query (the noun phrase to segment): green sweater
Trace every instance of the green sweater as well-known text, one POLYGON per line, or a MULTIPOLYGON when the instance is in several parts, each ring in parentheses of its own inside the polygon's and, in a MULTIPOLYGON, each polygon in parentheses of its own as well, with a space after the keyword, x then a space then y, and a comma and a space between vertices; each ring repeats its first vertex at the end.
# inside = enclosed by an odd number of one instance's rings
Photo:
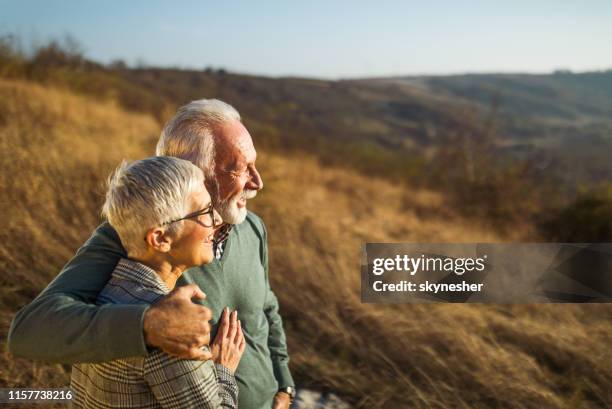
MULTIPOLYGON (((91 237, 42 293, 31 303, 19 311, 13 320, 8 337, 9 349, 14 355, 60 363, 99 362, 134 356, 145 356, 147 352, 143 331, 143 319, 147 306, 109 304, 98 307, 94 305, 95 299, 109 279, 119 259, 126 256, 117 234, 109 224, 105 223, 98 227, 91 237)), ((246 349, 236 372, 239 389, 239 408, 244 409, 269 409, 278 387, 295 386, 288 367, 289 361, 281 318, 278 312, 278 302, 269 285, 266 229, 261 219, 249 211, 245 221, 232 229, 226 242, 221 259, 186 271, 180 278, 176 285, 195 283, 208 295, 202 303, 213 310, 211 338, 215 335, 223 307, 237 309, 247 343, 246 349)))

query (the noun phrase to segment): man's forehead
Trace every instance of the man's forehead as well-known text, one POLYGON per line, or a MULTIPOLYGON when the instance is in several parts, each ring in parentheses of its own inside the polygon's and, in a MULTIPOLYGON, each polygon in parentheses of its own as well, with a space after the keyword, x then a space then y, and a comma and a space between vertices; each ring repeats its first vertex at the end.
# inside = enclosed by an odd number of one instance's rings
POLYGON ((250 134, 245 130, 246 132, 241 134, 235 141, 236 146, 247 156, 254 154, 255 150, 250 134))
POLYGON ((219 151, 226 151, 223 153, 229 153, 233 151, 241 156, 244 155, 246 160, 250 161, 255 159, 256 152, 250 135, 248 131, 240 121, 230 121, 219 126, 215 135, 216 139, 215 143, 219 151))

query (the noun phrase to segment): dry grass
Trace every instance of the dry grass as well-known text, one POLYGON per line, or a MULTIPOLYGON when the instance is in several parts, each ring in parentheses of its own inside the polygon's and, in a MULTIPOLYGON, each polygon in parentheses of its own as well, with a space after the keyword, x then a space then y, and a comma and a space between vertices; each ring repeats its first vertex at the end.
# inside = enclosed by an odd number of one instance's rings
MULTIPOLYGON (((347 170, 324 168, 311 158, 284 158, 260 152, 259 164, 267 187, 253 203, 253 209, 265 219, 269 230, 272 279, 285 320, 294 373, 300 385, 332 390, 360 408, 604 408, 612 402, 612 309, 605 305, 480 306, 476 305, 362 305, 359 296, 359 263, 361 246, 367 241, 501 241, 534 238, 529 226, 519 226, 509 235, 501 236, 486 226, 460 217, 445 205, 444 198, 433 192, 410 189, 381 180, 359 176, 347 170)), ((125 113, 114 106, 31 84, 0 81, 0 154, 3 226, 0 264, 1 272, 0 335, 5 336, 12 314, 40 291, 99 222, 98 213, 105 176, 124 157, 136 158, 150 155, 160 126, 149 117, 125 113)), ((68 378, 67 368, 15 359, 4 351, 0 363, 0 386, 65 386, 68 378)))
POLYGON ((612 308, 605 306, 540 305, 534 306, 458 305, 362 305, 359 296, 359 259, 361 246, 367 241, 392 242, 402 241, 433 242, 502 241, 533 237, 528 227, 519 227, 509 236, 501 237, 473 220, 463 220, 444 207, 444 199, 434 193, 421 190, 412 192, 384 181, 371 179, 340 170, 319 168, 313 160, 302 159, 296 167, 295 161, 263 156, 261 168, 268 184, 254 203, 255 209, 268 223, 273 284, 283 307, 295 370, 301 380, 318 388, 340 391, 364 408, 423 408, 484 407, 544 408, 603 407, 611 402, 612 368, 612 308))
MULTIPOLYGON (((95 103, 90 100, 67 93, 29 84, 0 81, 0 179, 2 224, 0 254, 0 333, 4 341, 12 315, 16 310, 34 297, 54 276, 99 222, 99 208, 106 176, 123 157, 138 158, 151 151, 160 126, 149 117, 126 114, 112 105, 95 103)), ((66 385, 67 377, 65 369, 58 365, 46 365, 11 359, 5 351, 0 364, 0 385, 66 385)))

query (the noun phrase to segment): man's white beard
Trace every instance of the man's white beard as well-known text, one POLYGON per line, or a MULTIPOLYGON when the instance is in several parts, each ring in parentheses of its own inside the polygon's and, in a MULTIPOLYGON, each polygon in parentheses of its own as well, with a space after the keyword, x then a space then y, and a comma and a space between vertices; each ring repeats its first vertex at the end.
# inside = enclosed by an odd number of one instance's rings
POLYGON ((246 199, 253 199, 257 194, 256 190, 245 189, 240 193, 229 199, 224 202, 217 201, 215 208, 222 218, 225 223, 232 224, 241 224, 245 219, 247 214, 247 210, 246 206, 241 208, 238 207, 238 201, 243 198, 246 199))

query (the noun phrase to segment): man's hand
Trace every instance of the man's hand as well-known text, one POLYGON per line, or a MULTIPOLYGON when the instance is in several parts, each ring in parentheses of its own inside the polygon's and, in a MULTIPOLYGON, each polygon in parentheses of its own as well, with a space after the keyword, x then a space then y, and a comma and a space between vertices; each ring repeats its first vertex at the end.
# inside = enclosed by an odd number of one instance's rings
POLYGON ((171 355, 184 359, 191 359, 206 360, 211 359, 211 353, 201 350, 201 347, 210 343, 210 325, 208 321, 212 318, 211 310, 205 307, 192 302, 191 298, 205 299, 205 295, 196 284, 190 284, 176 289, 149 308, 146 312, 144 318, 144 329, 145 341, 147 345, 158 348, 171 355))
POLYGON ((288 393, 282 392, 277 392, 274 398, 273 407, 273 409, 289 409, 291 401, 290 396, 288 393))

